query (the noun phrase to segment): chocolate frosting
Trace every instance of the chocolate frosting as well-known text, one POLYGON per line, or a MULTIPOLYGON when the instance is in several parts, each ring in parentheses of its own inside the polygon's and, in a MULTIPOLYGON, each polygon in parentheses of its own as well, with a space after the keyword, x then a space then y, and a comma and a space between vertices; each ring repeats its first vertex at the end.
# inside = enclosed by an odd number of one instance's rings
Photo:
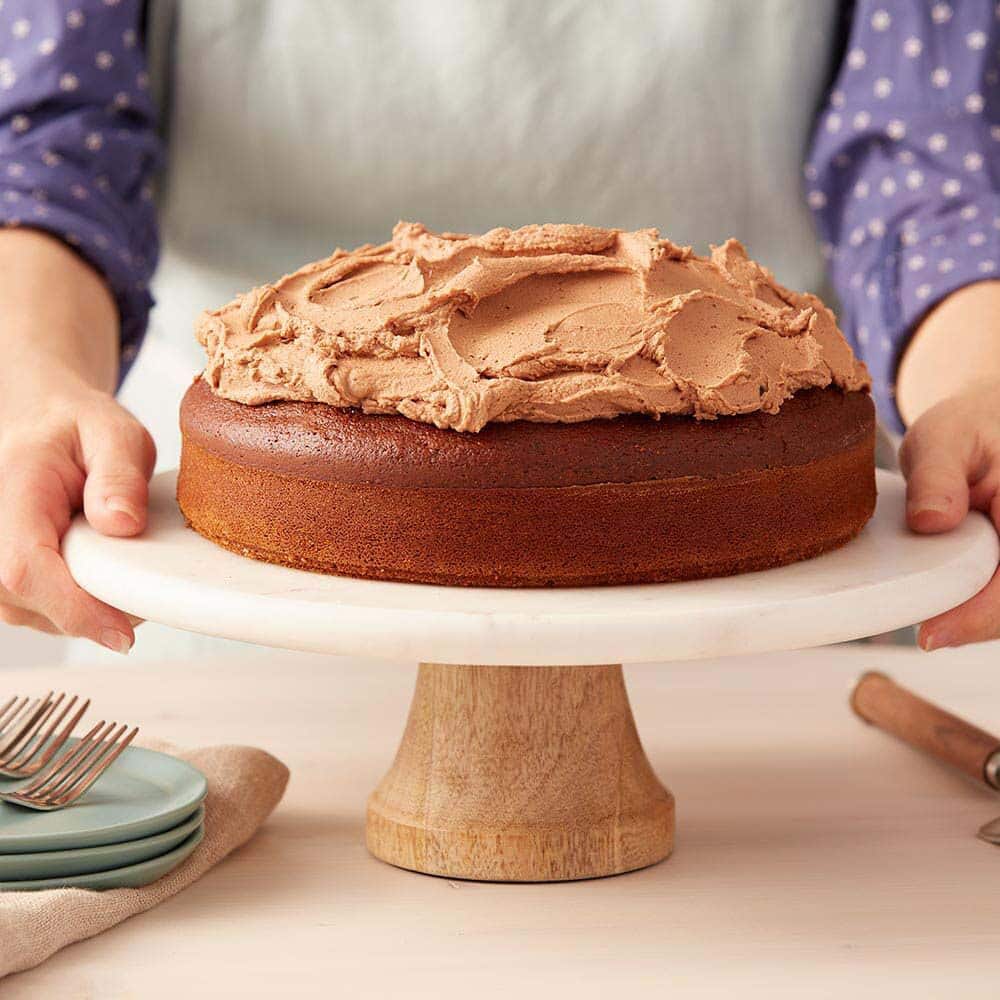
POLYGON ((733 239, 703 258, 649 230, 626 232, 575 225, 534 225, 515 230, 495 229, 481 236, 431 233, 417 223, 398 223, 390 243, 336 253, 200 316, 196 333, 209 358, 203 377, 218 395, 245 404, 292 401, 318 402, 375 413, 395 413, 444 428, 476 432, 492 421, 577 422, 629 413, 691 415, 701 419, 759 411, 774 413, 796 390, 834 385, 848 392, 870 387, 866 367, 853 356, 830 311, 814 296, 785 289, 733 239))

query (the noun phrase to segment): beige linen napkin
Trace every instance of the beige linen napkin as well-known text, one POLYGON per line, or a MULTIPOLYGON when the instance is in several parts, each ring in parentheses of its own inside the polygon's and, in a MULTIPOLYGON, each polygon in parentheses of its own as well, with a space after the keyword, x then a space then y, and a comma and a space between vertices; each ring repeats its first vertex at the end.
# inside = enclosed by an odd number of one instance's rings
POLYGON ((0 977, 34 967, 68 944, 94 936, 134 915, 147 910, 180 892, 235 849, 248 841, 280 801, 290 775, 284 764, 260 749, 240 746, 222 746, 179 752, 165 743, 144 744, 186 760, 203 772, 209 782, 205 806, 205 838, 191 856, 177 868, 150 885, 136 889, 116 889, 100 892, 71 888, 29 892, 0 892, 0 977))

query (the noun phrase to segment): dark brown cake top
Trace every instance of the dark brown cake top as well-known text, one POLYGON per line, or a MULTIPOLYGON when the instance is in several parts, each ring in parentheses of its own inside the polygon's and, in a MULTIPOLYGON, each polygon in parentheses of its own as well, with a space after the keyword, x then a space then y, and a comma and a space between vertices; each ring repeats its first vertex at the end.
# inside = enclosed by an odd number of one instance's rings
POLYGON ((405 419, 397 415, 374 416, 319 404, 278 402, 250 408, 219 397, 198 379, 185 395, 180 415, 185 440, 240 465, 319 482, 366 483, 408 488, 475 489, 579 486, 606 483, 631 483, 687 477, 709 479, 782 466, 803 466, 871 438, 874 433, 874 408, 869 394, 829 388, 799 392, 774 416, 760 412, 705 422, 682 416, 665 416, 658 420, 635 416, 573 424, 494 423, 477 434, 462 434, 405 419))

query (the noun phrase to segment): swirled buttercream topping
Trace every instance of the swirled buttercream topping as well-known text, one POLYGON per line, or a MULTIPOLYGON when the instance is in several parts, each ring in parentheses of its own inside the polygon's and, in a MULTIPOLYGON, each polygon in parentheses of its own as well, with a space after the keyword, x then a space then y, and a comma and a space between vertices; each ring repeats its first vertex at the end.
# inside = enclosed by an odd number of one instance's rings
POLYGON ((733 239, 703 257, 648 230, 627 232, 576 225, 532 225, 517 230, 495 229, 481 236, 431 233, 418 223, 398 223, 389 243, 336 253, 200 316, 196 333, 209 359, 203 376, 218 395, 249 405, 281 400, 312 401, 374 413, 393 413, 458 431, 478 431, 490 421, 574 422, 629 413, 688 414, 701 419, 761 410, 774 413, 796 390, 833 384, 844 390, 867 389, 870 377, 840 333, 832 313, 814 296, 785 289, 733 239))

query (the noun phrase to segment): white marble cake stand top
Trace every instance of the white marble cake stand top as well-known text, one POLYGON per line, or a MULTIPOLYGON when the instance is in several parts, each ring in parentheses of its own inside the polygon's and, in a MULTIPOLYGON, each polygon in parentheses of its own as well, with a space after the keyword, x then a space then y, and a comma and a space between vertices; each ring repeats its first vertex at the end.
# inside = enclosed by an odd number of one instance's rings
POLYGON ((552 665, 666 661, 817 646, 884 632, 922 620, 970 597, 990 579, 999 558, 996 532, 981 514, 972 515, 956 531, 940 536, 915 536, 903 526, 904 486, 900 477, 879 471, 879 508, 862 535, 838 551, 787 567, 733 577, 668 584, 567 589, 480 589, 419 585, 326 576, 258 562, 223 550, 186 527, 174 499, 175 472, 159 474, 152 483, 149 527, 141 537, 125 540, 100 536, 79 516, 64 539, 64 554, 77 581, 96 596, 136 616, 186 630, 287 649, 444 663, 552 665))

